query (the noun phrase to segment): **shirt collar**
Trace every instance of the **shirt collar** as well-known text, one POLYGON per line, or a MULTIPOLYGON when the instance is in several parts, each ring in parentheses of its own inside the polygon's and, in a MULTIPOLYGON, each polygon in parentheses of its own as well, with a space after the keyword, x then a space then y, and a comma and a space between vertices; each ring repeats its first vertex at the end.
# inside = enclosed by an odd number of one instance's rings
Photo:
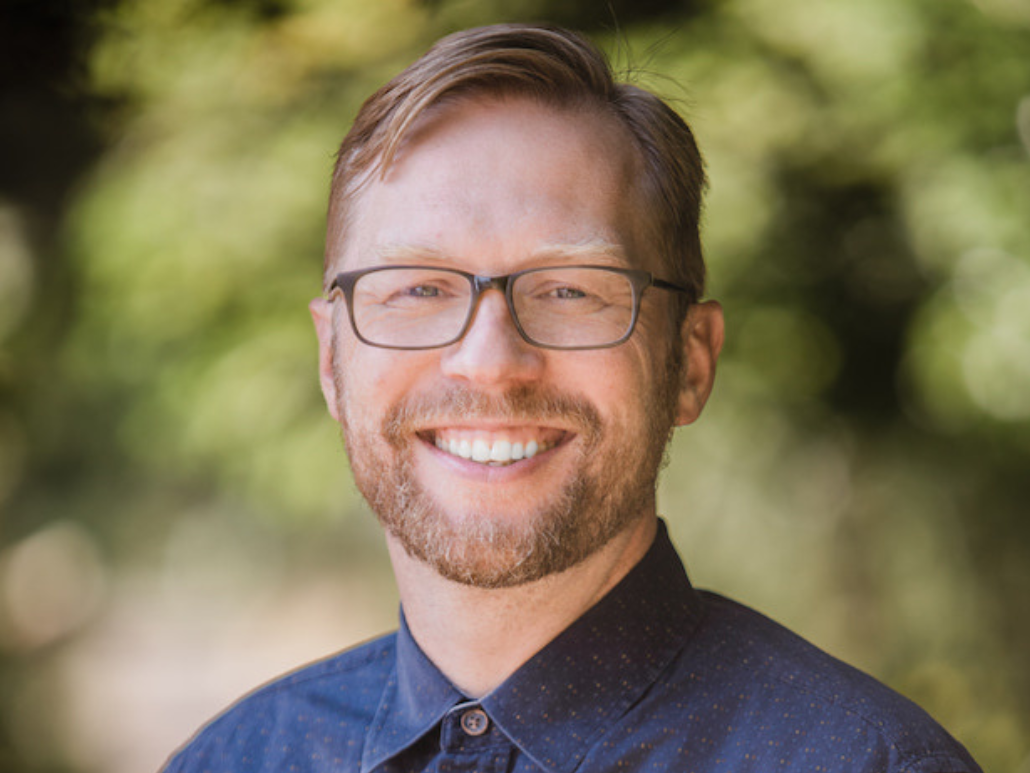
POLYGON ((411 635, 402 611, 397 639, 395 666, 385 686, 378 709, 368 732, 362 756, 361 773, 373 770, 383 762, 411 745, 437 724, 446 712, 465 698, 435 666, 423 652, 411 635))
MULTIPOLYGON (((606 596, 480 702, 494 722, 540 766, 555 773, 567 773, 577 766, 595 741, 637 701, 675 657, 703 617, 703 602, 691 586, 662 521, 655 540, 645 557, 606 596)), ((397 662, 369 732, 361 770, 367 771, 414 743, 465 697, 442 675, 413 640, 402 615, 397 641, 397 662)))

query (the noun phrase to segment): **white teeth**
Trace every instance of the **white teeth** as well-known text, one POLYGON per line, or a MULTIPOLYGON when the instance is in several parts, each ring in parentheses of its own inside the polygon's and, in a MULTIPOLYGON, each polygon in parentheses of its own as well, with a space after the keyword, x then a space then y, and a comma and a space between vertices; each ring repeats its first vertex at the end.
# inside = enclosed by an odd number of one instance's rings
POLYGON ((436 447, 452 455, 484 464, 504 465, 524 459, 530 459, 542 450, 538 441, 531 440, 526 443, 514 442, 502 438, 493 441, 480 437, 472 439, 466 438, 454 438, 446 439, 438 435, 434 441, 436 447))
POLYGON ((511 460, 512 456, 512 447, 510 442, 506 440, 495 441, 490 451, 489 460, 497 462, 507 462, 511 460))
POLYGON ((478 462, 486 462, 490 460, 492 455, 491 446, 485 440, 476 438, 472 444, 472 460, 478 462))

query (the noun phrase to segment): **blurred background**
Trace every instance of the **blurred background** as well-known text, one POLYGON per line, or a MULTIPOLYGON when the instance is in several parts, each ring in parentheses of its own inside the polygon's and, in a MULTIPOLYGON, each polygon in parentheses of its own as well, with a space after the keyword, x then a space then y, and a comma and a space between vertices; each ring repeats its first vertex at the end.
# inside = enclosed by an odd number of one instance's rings
POLYGON ((701 423, 676 435, 659 502, 695 581, 757 607, 923 704, 992 771, 1030 771, 1030 118, 1030 3, 1023 0, 36 0, 4 0, 0 13, 0 772, 135 773, 153 769, 205 719, 260 681, 393 627, 397 600, 376 525, 353 488, 336 430, 321 402, 305 302, 319 293, 324 203, 334 151, 361 100, 439 36, 460 27, 503 20, 547 20, 583 29, 604 46, 620 72, 668 97, 694 125, 712 177, 705 226, 712 295, 725 304, 730 334, 714 397, 701 423))

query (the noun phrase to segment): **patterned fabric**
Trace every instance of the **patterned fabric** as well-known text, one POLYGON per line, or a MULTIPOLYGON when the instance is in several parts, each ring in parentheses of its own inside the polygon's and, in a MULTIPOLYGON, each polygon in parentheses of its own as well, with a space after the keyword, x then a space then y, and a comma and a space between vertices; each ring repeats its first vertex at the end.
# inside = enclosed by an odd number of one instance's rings
POLYGON ((663 524, 649 553, 616 588, 489 695, 476 702, 459 693, 420 650, 401 618, 400 631, 303 669, 253 693, 213 722, 167 764, 167 773, 344 772, 474 771, 481 773, 632 771, 762 772, 865 771, 880 773, 956 773, 980 770, 964 748, 915 705, 865 675, 836 660, 756 612, 717 595, 693 590, 663 524))

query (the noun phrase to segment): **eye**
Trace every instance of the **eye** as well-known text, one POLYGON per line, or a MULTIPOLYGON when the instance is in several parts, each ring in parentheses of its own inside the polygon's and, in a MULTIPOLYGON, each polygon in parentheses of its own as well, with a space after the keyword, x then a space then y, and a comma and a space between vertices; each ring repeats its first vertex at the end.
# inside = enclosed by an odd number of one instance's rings
POLYGON ((530 282, 523 282, 519 287, 520 293, 540 302, 571 301, 577 301, 591 298, 594 294, 591 288, 577 282, 570 282, 563 279, 559 280, 547 279, 541 275, 530 287, 530 282))
POLYGON ((439 275, 424 271, 418 272, 399 271, 382 273, 388 274, 389 284, 384 283, 381 304, 397 308, 416 306, 420 308, 463 301, 468 296, 466 284, 458 277, 447 275, 439 275))
POLYGON ((442 293, 440 287, 425 284, 410 287, 406 289, 405 294, 411 297, 418 298, 434 298, 439 297, 442 293))
POLYGON ((560 286, 552 289, 550 295, 558 299, 565 300, 574 300, 586 298, 586 293, 576 288, 569 286, 560 286))

